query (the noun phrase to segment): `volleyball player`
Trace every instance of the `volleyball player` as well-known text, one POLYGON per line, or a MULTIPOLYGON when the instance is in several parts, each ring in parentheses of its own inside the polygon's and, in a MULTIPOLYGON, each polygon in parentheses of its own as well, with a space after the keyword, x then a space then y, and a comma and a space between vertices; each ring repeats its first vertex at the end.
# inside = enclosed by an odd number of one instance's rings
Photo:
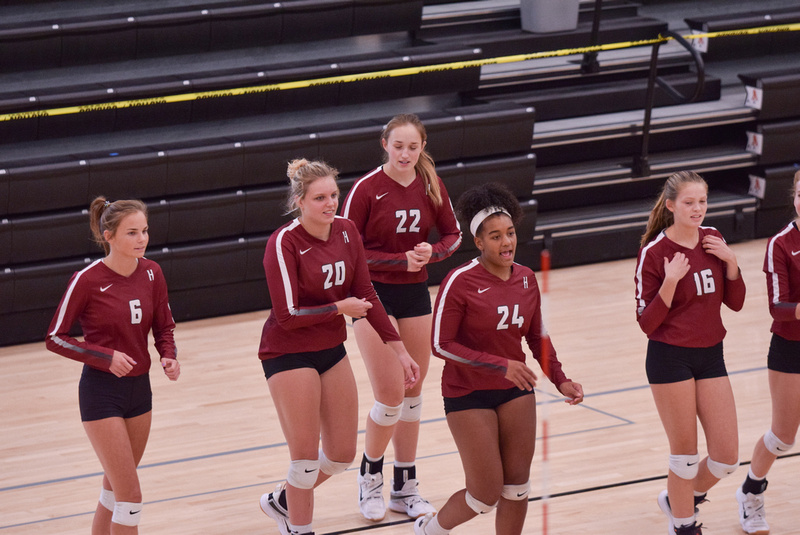
POLYGON ((646 360, 646 370, 654 400, 668 439, 670 450, 667 489, 658 496, 659 506, 668 518, 668 534, 694 535, 703 533, 695 518, 695 506, 704 500, 707 491, 721 479, 733 473, 738 465, 738 436, 734 399, 723 356, 723 339, 726 332, 721 319, 720 309, 722 304, 737 312, 744 305, 745 287, 735 255, 715 228, 702 226, 707 208, 707 184, 698 174, 682 170, 668 178, 652 211, 641 244, 635 275, 635 291, 638 323, 649 339, 646 360), (698 418, 705 434, 709 454, 701 459, 698 453, 697 424, 698 418))
POLYGON ((364 242, 370 277, 379 296, 410 354, 420 368, 420 379, 413 388, 404 389, 402 369, 390 358, 390 352, 371 325, 362 321, 353 322, 356 340, 369 375, 375 401, 366 423, 365 449, 358 474, 360 511, 366 519, 378 521, 384 518, 386 509, 383 494, 383 471, 384 454, 389 442, 393 441, 395 459, 389 509, 417 518, 436 509, 419 495, 415 462, 422 406, 422 384, 428 369, 430 354, 431 305, 427 284, 427 263, 444 260, 457 249, 461 241, 461 233, 444 185, 436 174, 433 160, 426 150, 427 136, 425 127, 416 115, 396 115, 383 129, 380 142, 385 152, 385 163, 357 181, 351 190, 343 207, 342 215, 354 222, 364 242), (434 228, 440 237, 436 243, 428 243, 429 235, 434 228))
POLYGON ((180 374, 173 334, 175 324, 169 307, 166 281, 158 264, 144 257, 149 238, 146 206, 141 201, 121 200, 110 203, 98 196, 90 205, 90 225, 96 242, 103 247, 106 256, 73 275, 49 328, 45 344, 49 350, 84 364, 79 386, 79 404, 83 426, 104 470, 100 497, 93 520, 92 534, 137 534, 143 508, 141 487, 136 469, 145 449, 151 425, 152 396, 149 377, 151 358, 148 351, 148 337, 151 330, 163 370, 170 380, 177 380, 180 374), (76 321, 81 324, 84 340, 79 342, 68 333, 76 321))
POLYGON ((459 198, 456 212, 469 227, 480 255, 471 261, 451 271, 440 286, 434 309, 432 344, 434 354, 445 360, 442 378, 442 390, 447 421, 460 455, 465 472, 466 488, 454 493, 436 515, 427 514, 415 521, 414 530, 417 535, 445 535, 456 526, 496 508, 495 533, 499 535, 517 535, 522 533, 527 510, 530 472, 536 433, 536 399, 534 393, 537 376, 526 364, 522 344, 523 338, 539 362, 547 361, 548 377, 572 405, 583 401, 583 388, 566 377, 548 337, 546 355, 542 351, 543 328, 539 290, 533 270, 514 262, 517 241, 515 226, 522 218, 522 211, 515 197, 506 187, 489 183, 469 190, 459 198))
POLYGON ((767 487, 766 476, 778 455, 785 455, 793 447, 800 422, 800 320, 800 231, 798 227, 800 220, 800 170, 794 176, 792 191, 793 204, 797 218, 769 240, 763 269, 766 274, 770 313, 774 319, 771 327, 772 337, 768 354, 768 373, 772 404, 772 420, 770 428, 756 443, 747 477, 736 493, 741 527, 749 535, 767 535, 770 530, 765 518, 764 493, 767 487))
POLYGON ((419 368, 408 354, 372 287, 358 230, 351 221, 337 216, 339 190, 336 183, 337 171, 324 163, 301 159, 290 162, 287 171, 291 186, 288 205, 290 212, 299 211, 299 216, 273 233, 266 246, 264 266, 273 309, 263 328, 259 356, 288 446, 291 460, 286 484, 280 484, 273 493, 262 495, 260 502, 263 511, 277 522, 281 535, 312 535, 313 489, 333 475, 343 472, 355 458, 358 421, 356 383, 345 351, 346 327, 343 313, 357 319, 364 316, 390 350, 390 360, 396 362, 403 387, 412 387, 419 378, 419 368), (322 448, 318 451, 321 436, 322 448))

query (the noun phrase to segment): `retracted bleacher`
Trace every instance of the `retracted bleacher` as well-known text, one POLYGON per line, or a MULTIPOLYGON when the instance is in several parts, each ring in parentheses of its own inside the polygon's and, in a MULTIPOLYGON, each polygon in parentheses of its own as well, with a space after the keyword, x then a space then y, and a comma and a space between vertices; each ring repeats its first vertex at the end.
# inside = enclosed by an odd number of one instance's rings
MULTIPOLYGON (((642 92, 649 67, 649 47, 601 52, 599 72, 582 73, 579 56, 439 70, 398 77, 368 76, 364 80, 228 95, 225 90, 559 49, 589 44, 594 2, 582 0, 577 30, 536 35, 520 30, 519 9, 511 1, 290 0, 279 4, 238 0, 168 0, 155 9, 152 2, 88 0, 53 3, 8 0, 0 6, 0 114, 18 114, 15 120, 0 121, 0 297, 1 345, 41 339, 70 275, 101 255, 88 236, 87 205, 99 193, 111 198, 143 198, 150 212, 151 243, 147 255, 160 263, 169 283, 173 311, 177 320, 262 309, 270 305, 261 261, 269 234, 288 219, 283 212, 286 161, 295 157, 324 158, 340 170, 343 194, 364 173, 381 162, 378 138, 382 125, 395 113, 419 113, 428 128, 429 148, 453 200, 471 185, 493 180, 508 184, 521 201, 527 215, 519 230, 518 261, 537 267, 540 248, 553 247, 555 266, 629 256, 640 230, 625 234, 596 221, 599 213, 639 225, 628 213, 641 214, 668 173, 685 167, 700 170, 713 185, 715 211, 709 224, 717 224, 730 241, 752 237, 754 198, 735 193, 756 169, 759 157, 744 148, 745 131, 759 127, 758 112, 733 101, 725 79, 709 71, 701 103, 675 107, 658 95, 650 177, 633 177, 629 163, 640 136, 642 92), (41 110, 107 103, 107 109, 47 116, 41 110), (222 90, 213 97, 158 104, 160 97, 222 90), (114 102, 140 99, 147 105, 115 109, 114 102)), ((628 0, 606 0, 599 32, 599 43, 656 38, 668 25, 628 0)), ((692 85, 692 63, 687 54, 669 46, 657 72, 686 91, 692 85)), ((451 259, 430 267, 431 283, 439 282, 447 270, 476 254, 467 231, 463 246, 451 259)))

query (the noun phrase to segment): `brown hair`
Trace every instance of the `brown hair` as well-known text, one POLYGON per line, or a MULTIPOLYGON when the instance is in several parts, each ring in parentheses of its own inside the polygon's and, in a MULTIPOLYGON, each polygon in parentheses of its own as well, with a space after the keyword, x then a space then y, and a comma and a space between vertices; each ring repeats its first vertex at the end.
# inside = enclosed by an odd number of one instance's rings
POLYGON ((673 174, 667 179, 655 204, 651 211, 645 232, 642 236, 639 246, 644 246, 654 238, 661 231, 673 224, 674 220, 674 216, 668 209, 666 205, 666 200, 675 201, 683 185, 690 183, 698 183, 703 185, 707 192, 708 186, 704 179, 698 174, 692 171, 680 171, 673 174))
POLYGON ((121 200, 110 202, 103 196, 99 196, 93 200, 89 208, 90 222, 90 226, 95 242, 103 248, 106 255, 110 253, 110 247, 104 236, 104 231, 108 230, 113 236, 116 232, 121 220, 128 215, 138 212, 142 212, 147 219, 147 206, 141 200, 121 200))
MULTIPOLYGON (((425 186, 427 193, 437 207, 442 205, 442 197, 433 159, 429 152, 423 148, 414 169, 421 177, 425 186)), ((419 133, 423 143, 427 142, 427 133, 423 124, 417 115, 413 114, 399 114, 392 118, 385 126, 381 135, 381 140, 388 143, 388 139, 391 133, 395 128, 409 124, 415 127, 419 133)))
POLYGON ((295 213, 298 209, 296 200, 304 197, 310 184, 320 178, 331 177, 335 180, 338 178, 338 171, 324 162, 320 161, 310 161, 304 158, 291 160, 287 167, 287 173, 290 183, 290 190, 286 204, 287 214, 295 213))

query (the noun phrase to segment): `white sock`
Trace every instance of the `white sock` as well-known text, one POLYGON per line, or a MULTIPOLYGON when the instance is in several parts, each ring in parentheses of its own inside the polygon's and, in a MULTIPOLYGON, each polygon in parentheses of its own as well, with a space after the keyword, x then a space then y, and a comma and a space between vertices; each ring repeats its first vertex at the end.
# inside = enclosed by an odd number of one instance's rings
POLYGON ((692 526, 695 522, 695 516, 685 518, 681 518, 673 517, 675 527, 678 528, 685 526, 692 526))
POLYGON ((292 535, 300 535, 308 533, 312 533, 312 524, 302 525, 296 525, 289 523, 290 531, 292 535))
POLYGON ((449 531, 441 527, 438 521, 438 516, 434 516, 429 523, 425 527, 425 531, 424 529, 426 535, 449 535, 449 531))

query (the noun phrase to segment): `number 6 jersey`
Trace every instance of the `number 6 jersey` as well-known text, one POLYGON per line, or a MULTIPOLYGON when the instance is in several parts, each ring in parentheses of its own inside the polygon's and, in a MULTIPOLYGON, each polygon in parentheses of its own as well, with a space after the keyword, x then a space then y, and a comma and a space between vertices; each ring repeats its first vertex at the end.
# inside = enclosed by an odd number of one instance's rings
MULTIPOLYGON (((505 281, 488 272, 476 258, 450 272, 440 286, 433 313, 432 349, 434 354, 446 361, 442 377, 442 392, 444 397, 459 397, 477 390, 506 389, 516 386, 505 377, 509 360, 525 361, 526 357, 522 347, 522 339, 525 339, 535 358, 542 364, 542 321, 539 289, 533 271, 515 262, 510 279, 505 281)), ((549 379, 558 387, 567 380, 552 344, 548 344, 549 379)))
POLYGON ((649 339, 681 347, 711 347, 722 341, 726 333, 721 317, 720 310, 722 302, 736 312, 742 308, 745 296, 745 285, 741 275, 735 280, 726 280, 726 264, 717 257, 704 251, 702 243, 703 236, 714 235, 723 238, 714 227, 700 227, 698 244, 691 250, 670 240, 663 231, 640 250, 635 274, 637 313, 639 325, 649 339), (685 254, 690 266, 689 271, 677 284, 671 307, 667 307, 658 293, 664 279, 664 258, 671 260, 677 251, 685 254))
POLYGON ((46 345, 50 351, 86 364, 93 368, 108 372, 114 350, 126 353, 137 362, 127 376, 139 376, 148 372, 151 362, 148 347, 148 336, 152 327, 156 349, 162 358, 176 358, 176 348, 173 336, 175 324, 169 307, 166 281, 158 264, 145 258, 140 258, 134 272, 129 276, 125 277, 108 268, 102 260, 98 260, 73 275, 49 328, 46 345), (84 336, 84 341, 80 342, 68 334, 76 320, 80 323, 84 336))

